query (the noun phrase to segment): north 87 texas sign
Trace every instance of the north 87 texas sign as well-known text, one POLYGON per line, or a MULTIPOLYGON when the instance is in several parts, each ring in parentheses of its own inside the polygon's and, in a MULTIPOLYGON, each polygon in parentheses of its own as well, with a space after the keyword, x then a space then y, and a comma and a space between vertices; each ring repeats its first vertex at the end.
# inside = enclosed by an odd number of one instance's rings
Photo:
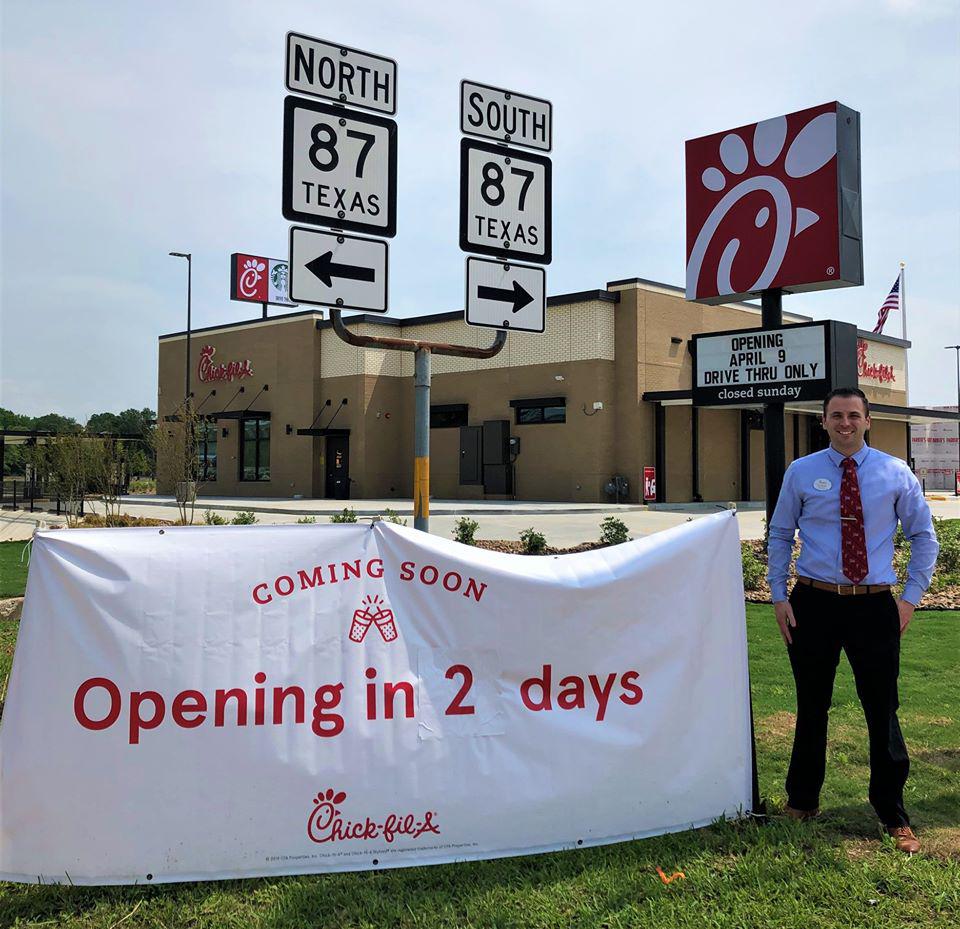
POLYGON ((686 299, 710 304, 744 298, 772 288, 795 292, 859 285, 863 283, 860 190, 859 113, 834 102, 686 142, 687 254, 686 299))

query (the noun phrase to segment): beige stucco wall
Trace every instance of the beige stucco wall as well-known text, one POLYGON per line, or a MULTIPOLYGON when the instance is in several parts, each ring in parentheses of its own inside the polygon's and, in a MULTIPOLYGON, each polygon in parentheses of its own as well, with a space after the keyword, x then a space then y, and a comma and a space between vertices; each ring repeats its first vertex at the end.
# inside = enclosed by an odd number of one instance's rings
MULTIPOLYGON (((605 501, 604 485, 616 473, 629 479, 631 502, 641 498, 643 466, 655 465, 655 404, 642 400, 644 392, 688 390, 693 375, 689 341, 696 332, 760 326, 759 310, 741 305, 707 306, 686 302, 681 292, 655 285, 631 282, 609 287, 619 302, 593 297, 549 307, 544 334, 510 333, 504 351, 487 360, 432 356, 432 404, 467 403, 469 424, 506 419, 522 445, 516 464, 516 493, 520 499, 605 501), (555 396, 566 398, 567 420, 565 424, 517 425, 510 400, 555 396), (593 402, 602 401, 604 409, 594 415, 593 402)), ((287 497, 296 494, 319 497, 325 494, 325 439, 295 435, 298 428, 327 426, 342 399, 347 399, 331 426, 349 431, 351 497, 409 498, 412 491, 413 423, 412 353, 359 348, 343 343, 329 326, 318 328, 319 314, 303 313, 195 334, 192 340, 193 391, 202 412, 221 409, 242 410, 266 383, 270 386, 252 405, 271 414, 271 481, 238 481, 239 422, 218 420, 219 478, 200 489, 202 494, 287 497), (250 359, 255 376, 232 384, 201 385, 195 375, 203 344, 215 345, 217 361, 250 359), (233 397, 242 382, 244 394, 233 397)), ((735 410, 700 410, 700 492, 705 501, 741 498, 740 413, 735 410)), ((661 475, 668 501, 689 501, 693 493, 691 407, 666 407, 666 474, 661 475)), ((483 496, 483 487, 459 485, 459 428, 431 429, 431 489, 434 497, 471 499, 483 496)), ((494 333, 454 319, 399 327, 366 323, 350 328, 359 333, 487 346, 494 333)), ((185 339, 180 335, 160 340, 158 412, 167 416, 182 399, 185 339)), ((862 383, 872 401, 901 405, 905 400, 906 349, 868 339, 868 361, 890 365, 896 379, 891 384, 862 383)), ((875 421, 872 439, 877 446, 905 457, 906 441, 903 425, 875 421)), ((763 499, 764 488, 762 431, 751 431, 750 498, 763 499)), ((785 436, 788 460, 809 452, 805 419, 801 422, 799 448, 794 448, 792 414, 788 412, 785 436)))

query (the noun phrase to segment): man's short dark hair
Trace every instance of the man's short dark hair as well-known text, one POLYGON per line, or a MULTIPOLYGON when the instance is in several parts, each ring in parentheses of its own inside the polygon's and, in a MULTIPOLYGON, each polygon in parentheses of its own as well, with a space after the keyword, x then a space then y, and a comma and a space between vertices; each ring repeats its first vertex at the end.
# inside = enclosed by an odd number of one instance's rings
POLYGON ((830 391, 824 399, 823 404, 823 415, 825 418, 829 403, 832 399, 837 397, 846 398, 856 397, 862 400, 865 416, 870 416, 869 401, 863 392, 857 388, 845 387, 841 387, 830 391))

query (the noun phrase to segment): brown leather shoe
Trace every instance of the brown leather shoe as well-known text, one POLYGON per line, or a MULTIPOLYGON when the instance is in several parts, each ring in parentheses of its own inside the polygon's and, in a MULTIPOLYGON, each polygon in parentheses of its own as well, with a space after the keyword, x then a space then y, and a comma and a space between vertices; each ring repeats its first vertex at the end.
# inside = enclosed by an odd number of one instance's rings
POLYGON ((888 829, 889 834, 894 838, 896 847, 898 850, 908 854, 914 854, 920 851, 920 843, 913 831, 909 826, 901 826, 888 829))
POLYGON ((820 816, 821 810, 817 808, 810 810, 800 810, 792 807, 787 803, 783 810, 784 815, 797 821, 806 821, 814 819, 820 816))

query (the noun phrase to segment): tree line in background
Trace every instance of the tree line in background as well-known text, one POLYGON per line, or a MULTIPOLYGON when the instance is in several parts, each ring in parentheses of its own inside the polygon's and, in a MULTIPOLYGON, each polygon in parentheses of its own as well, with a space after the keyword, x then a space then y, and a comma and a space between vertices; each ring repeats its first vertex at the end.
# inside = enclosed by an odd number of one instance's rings
POLYGON ((86 440, 85 445, 115 446, 110 455, 120 461, 127 477, 156 477, 156 449, 154 440, 156 413, 147 407, 141 410, 128 409, 119 413, 105 412, 93 414, 85 424, 57 413, 50 413, 37 417, 31 417, 0 407, 0 429, 51 432, 57 437, 55 441, 33 445, 29 444, 5 444, 3 476, 24 478, 30 465, 50 464, 51 454, 39 451, 48 445, 52 448, 60 445, 72 447, 76 458, 77 450, 82 447, 75 439, 86 440), (118 441, 102 438, 106 436, 141 436, 143 441, 118 441), (91 444, 90 439, 103 439, 91 444))

